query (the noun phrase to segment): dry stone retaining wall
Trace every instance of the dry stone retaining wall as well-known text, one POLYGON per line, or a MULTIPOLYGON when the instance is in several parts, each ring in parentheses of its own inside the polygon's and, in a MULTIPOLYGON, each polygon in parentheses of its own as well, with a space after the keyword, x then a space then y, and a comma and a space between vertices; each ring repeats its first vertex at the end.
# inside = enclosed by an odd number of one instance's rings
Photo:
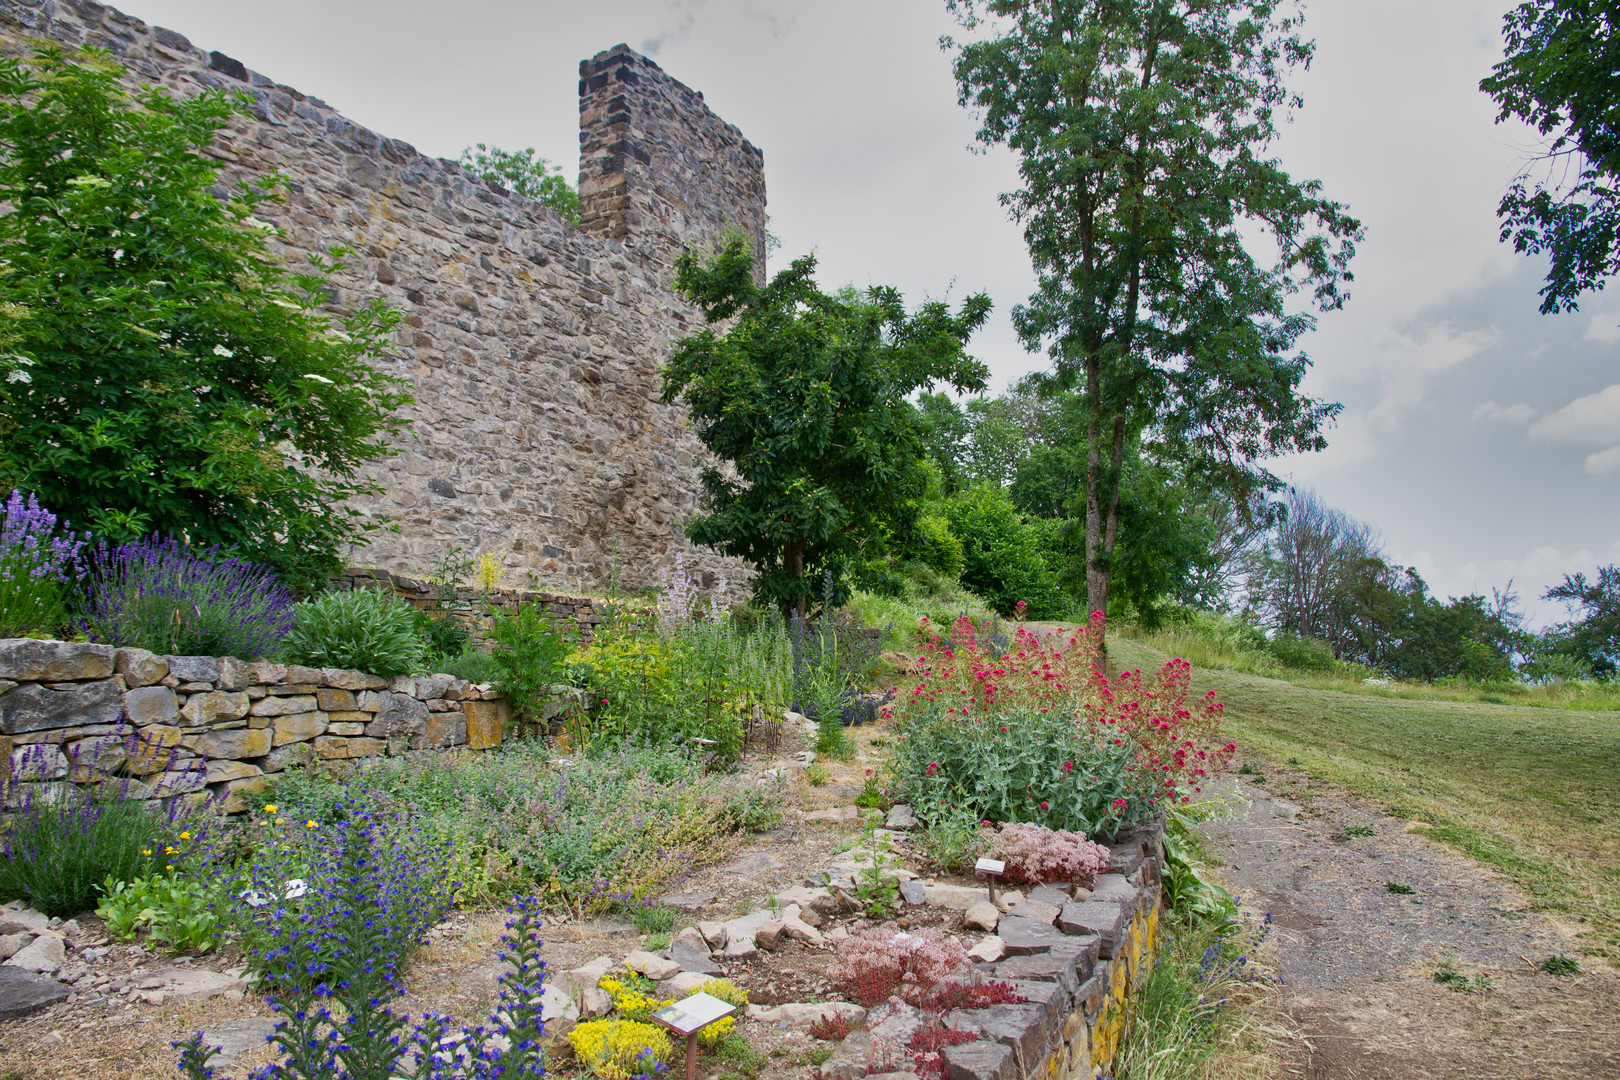
POLYGON ((13 810, 26 799, 55 796, 67 785, 117 782, 138 798, 161 798, 205 792, 220 800, 227 813, 245 809, 245 794, 265 788, 267 775, 295 766, 329 762, 363 762, 412 752, 463 748, 477 751, 498 746, 512 718, 509 703, 486 685, 476 686, 445 674, 387 679, 358 671, 201 656, 159 656, 144 650, 98 644, 26 639, 0 639, 0 755, 11 768, 4 801, 13 810))
MULTIPOLYGON (((108 49, 130 70, 129 82, 163 86, 182 96, 214 89, 251 98, 251 115, 234 122, 213 147, 227 182, 279 173, 287 179, 287 199, 261 213, 281 229, 277 251, 291 264, 340 244, 354 251, 326 309, 336 315, 377 296, 404 310, 408 320, 383 368, 408 380, 417 398, 398 455, 374 470, 386 491, 359 506, 370 521, 398 525, 356 555, 362 561, 421 576, 451 544, 477 554, 504 547, 544 590, 602 590, 615 566, 628 589, 654 585, 686 543, 681 528, 697 504, 702 448, 689 431, 683 407, 660 404, 661 370, 673 342, 703 324, 700 313, 670 291, 674 261, 685 247, 711 248, 730 227, 753 237, 763 269, 765 194, 762 153, 706 106, 702 96, 622 44, 580 63, 581 225, 577 230, 557 213, 348 120, 323 101, 93 0, 0 0, 0 49, 21 54, 39 37, 108 49)), ((706 549, 691 549, 686 566, 706 579, 724 570, 738 595, 748 585, 746 567, 706 549)))
POLYGON ((605 602, 600 599, 526 590, 499 590, 486 597, 473 597, 458 590, 453 594, 433 584, 383 570, 366 568, 350 568, 344 576, 331 582, 334 589, 381 588, 390 590, 416 607, 441 611, 460 622, 479 644, 487 641, 492 609, 507 614, 515 614, 521 605, 536 603, 568 633, 576 635, 582 643, 590 644, 594 639, 596 628, 604 622, 605 602))

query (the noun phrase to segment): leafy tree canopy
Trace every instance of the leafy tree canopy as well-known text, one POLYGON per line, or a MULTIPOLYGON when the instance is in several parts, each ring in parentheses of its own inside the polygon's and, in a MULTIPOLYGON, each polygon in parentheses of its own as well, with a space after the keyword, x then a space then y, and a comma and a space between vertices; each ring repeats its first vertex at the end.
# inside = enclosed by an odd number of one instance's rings
POLYGON ((1050 348, 1052 386, 1078 389, 1086 412, 1085 555, 1089 607, 1105 609, 1120 525, 1127 451, 1146 432, 1189 477, 1228 493, 1235 505, 1247 506, 1254 491, 1280 485, 1256 460, 1325 446, 1321 427, 1339 410, 1299 392, 1309 360, 1293 346, 1314 321, 1289 303, 1303 289, 1325 310, 1341 306, 1359 224, 1314 181, 1296 181, 1267 152, 1279 117, 1300 104, 1283 86, 1287 69, 1309 62, 1312 47, 1271 0, 946 0, 969 33, 992 27, 997 35, 956 45, 955 71, 961 102, 979 111, 981 142, 1007 145, 1018 155, 1022 187, 1002 199, 1022 226, 1039 282, 1037 292, 1012 314, 1027 348, 1050 348), (1263 235, 1274 241, 1274 253, 1262 260, 1255 252, 1263 235))
POLYGON ((293 584, 307 584, 340 567, 340 549, 368 528, 343 501, 378 489, 359 472, 366 462, 389 453, 383 438, 401 425, 392 412, 409 399, 400 381, 377 372, 366 360, 382 356, 400 315, 379 300, 357 305, 335 323, 322 313, 337 257, 315 257, 303 274, 286 272, 266 247, 272 228, 252 215, 274 195, 246 184, 219 198, 218 166, 203 155, 237 108, 217 92, 179 101, 156 87, 129 96, 118 81, 123 72, 104 52, 43 48, 30 60, 0 59, 0 304, 11 368, 0 403, 0 487, 28 490, 75 525, 119 541, 160 529, 200 543, 223 543, 278 568, 293 584))
POLYGON ((1620 41, 1620 7, 1612 0, 1527 0, 1504 16, 1505 57, 1479 85, 1499 105, 1498 122, 1517 117, 1549 140, 1543 151, 1509 189, 1500 202, 1501 238, 1523 254, 1548 255, 1551 265, 1542 291, 1542 313, 1576 310, 1581 293, 1602 289, 1606 279, 1620 271, 1620 41))
POLYGON ((1601 678, 1615 678, 1620 672, 1620 565, 1598 566, 1596 579, 1590 580, 1582 573, 1566 576, 1561 584, 1546 591, 1544 598, 1563 602, 1575 611, 1577 617, 1554 628, 1548 636, 1554 650, 1574 659, 1587 670, 1601 678))
POLYGON ((685 399, 698 437, 721 462, 702 473, 709 509, 687 525, 691 539, 753 562, 759 572, 755 591, 761 598, 804 613, 825 572, 835 577, 835 601, 842 600, 844 573, 864 542, 888 531, 903 543, 914 528, 926 483, 926 426, 909 396, 940 383, 965 391, 983 389, 988 371, 963 351, 971 334, 985 322, 992 304, 984 293, 968 297, 957 314, 936 300, 908 313, 897 290, 874 286, 862 296, 825 294, 814 283, 815 258, 800 257, 763 287, 756 283, 753 245, 747 237, 734 233, 711 260, 687 251, 676 264, 676 287, 699 306, 710 323, 731 323, 723 333, 712 325, 680 343, 665 370, 663 400, 685 399))
POLYGON ((579 221, 579 198, 577 189, 570 185, 559 167, 553 165, 533 148, 511 151, 479 143, 462 151, 459 164, 484 180, 505 187, 521 197, 539 202, 554 209, 566 219, 577 226, 579 221))

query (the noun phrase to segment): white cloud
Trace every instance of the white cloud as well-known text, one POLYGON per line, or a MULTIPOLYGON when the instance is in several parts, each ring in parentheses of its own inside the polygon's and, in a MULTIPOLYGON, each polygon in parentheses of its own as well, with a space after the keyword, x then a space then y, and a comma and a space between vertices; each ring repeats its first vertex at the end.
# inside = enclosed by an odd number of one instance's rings
POLYGON ((1587 473, 1594 476, 1602 476, 1620 469, 1620 446, 1615 446, 1603 451, 1593 453, 1586 458, 1584 466, 1587 473))
POLYGON ((1472 420, 1496 420, 1505 421, 1515 424, 1524 424, 1536 415, 1536 410, 1523 403, 1506 406, 1499 405, 1494 401, 1488 401, 1474 410, 1472 420))
POLYGON ((1576 399, 1564 407, 1537 420, 1529 429, 1530 437, 1540 440, 1599 446, 1620 445, 1620 384, 1615 384, 1597 393, 1576 399))

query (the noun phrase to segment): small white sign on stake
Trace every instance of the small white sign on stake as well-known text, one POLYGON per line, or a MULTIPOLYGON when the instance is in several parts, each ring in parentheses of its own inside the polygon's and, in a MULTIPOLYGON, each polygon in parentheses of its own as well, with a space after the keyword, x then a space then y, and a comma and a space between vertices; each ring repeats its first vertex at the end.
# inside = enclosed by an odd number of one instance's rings
POLYGON ((651 1020, 685 1037, 686 1041, 686 1080, 695 1080, 698 1035, 701 1029, 736 1011, 736 1006, 703 992, 699 992, 652 1013, 651 1020))
POLYGON ((1000 877, 1005 871, 1005 861, 986 858, 979 858, 975 865, 976 871, 1000 877))
POLYGON ((653 1018, 683 1036, 692 1034, 735 1011, 735 1006, 706 993, 699 992, 655 1012, 653 1018))

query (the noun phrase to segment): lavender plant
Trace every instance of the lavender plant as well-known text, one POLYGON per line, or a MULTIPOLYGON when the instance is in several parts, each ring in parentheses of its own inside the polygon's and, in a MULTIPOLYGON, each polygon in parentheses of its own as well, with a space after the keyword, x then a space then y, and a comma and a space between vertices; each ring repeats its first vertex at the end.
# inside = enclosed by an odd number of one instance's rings
POLYGON ((0 778, 0 805, 11 810, 0 836, 0 901, 20 899, 46 914, 67 918, 93 908, 109 882, 128 881, 162 872, 192 855, 206 834, 206 818, 200 810, 185 807, 180 800, 169 800, 167 806, 144 798, 147 793, 130 780, 108 780, 95 787, 28 781, 50 780, 66 771, 67 761, 56 747, 40 743, 23 751, 0 778))
POLYGON ((20 636, 30 632, 52 632, 69 622, 66 598, 74 568, 83 543, 64 527, 58 532, 58 517, 40 506, 37 497, 14 490, 0 509, 0 638, 20 636))
POLYGON ((249 660, 273 652, 293 626, 293 597, 271 570, 225 553, 218 546, 193 550, 174 537, 163 539, 155 534, 146 540, 118 545, 99 544, 91 551, 88 562, 88 594, 80 628, 93 640, 148 649, 157 653, 189 655, 230 655, 249 660))
MULTIPOLYGON (((539 901, 531 895, 512 904, 499 958, 511 968, 500 976, 499 1000, 487 1024, 453 1034, 450 1017, 429 1013, 413 1026, 408 1017, 392 1012, 385 1004, 403 992, 392 941, 380 925, 368 922, 355 926, 356 939, 337 981, 326 987, 339 1007, 336 1012, 321 1000, 320 985, 270 998, 270 1007, 284 1018, 268 1040, 282 1050, 282 1059, 254 1073, 254 1080, 538 1080, 544 1076, 542 1001, 545 963, 541 958, 539 901)), ((207 1062, 219 1052, 198 1034, 174 1047, 182 1051, 178 1068, 190 1080, 213 1080, 218 1074, 207 1062)))

